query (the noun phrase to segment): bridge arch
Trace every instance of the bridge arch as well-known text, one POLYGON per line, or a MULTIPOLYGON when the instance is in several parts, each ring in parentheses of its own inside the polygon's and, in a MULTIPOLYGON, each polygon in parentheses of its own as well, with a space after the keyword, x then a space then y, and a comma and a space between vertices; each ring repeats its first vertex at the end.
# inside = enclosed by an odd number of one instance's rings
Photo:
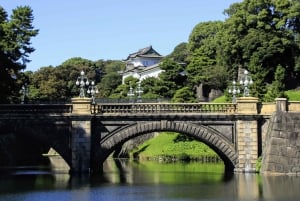
POLYGON ((118 130, 109 134, 103 138, 100 142, 100 152, 98 155, 102 164, 110 154, 114 151, 117 146, 122 144, 127 141, 135 137, 148 133, 160 131, 171 131, 181 133, 193 137, 209 146, 211 148, 217 153, 224 162, 226 170, 231 171, 238 166, 238 155, 236 151, 232 142, 231 142, 215 130, 210 128, 206 126, 189 123, 182 122, 162 121, 156 121, 152 122, 142 122, 133 124, 126 127, 118 130))
POLYGON ((68 147, 69 141, 68 128, 64 127, 63 128, 55 123, 56 122, 50 122, 49 120, 45 121, 41 120, 32 122, 33 121, 28 121, 24 120, 21 122, 17 123, 15 128, 15 132, 17 136, 22 136, 31 139, 37 143, 40 143, 53 149, 61 156, 69 167, 71 167, 71 151, 68 147))

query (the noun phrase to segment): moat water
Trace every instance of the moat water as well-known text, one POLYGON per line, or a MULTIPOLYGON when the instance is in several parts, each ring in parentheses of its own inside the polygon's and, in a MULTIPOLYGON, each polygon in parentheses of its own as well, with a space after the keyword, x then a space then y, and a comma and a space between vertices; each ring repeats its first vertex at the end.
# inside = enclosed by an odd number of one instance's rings
POLYGON ((155 161, 139 162, 124 160, 119 161, 109 160, 104 164, 104 175, 90 178, 85 176, 70 177, 65 166, 57 164, 51 168, 42 166, 36 167, 19 167, 10 169, 10 171, 0 175, 0 201, 50 201, 55 200, 64 201, 71 200, 76 201, 95 200, 106 201, 154 200, 161 201, 192 201, 196 200, 211 201, 287 201, 298 201, 300 197, 300 177, 278 176, 263 176, 256 174, 225 174, 223 164, 217 163, 210 164, 204 163, 160 163, 155 161))

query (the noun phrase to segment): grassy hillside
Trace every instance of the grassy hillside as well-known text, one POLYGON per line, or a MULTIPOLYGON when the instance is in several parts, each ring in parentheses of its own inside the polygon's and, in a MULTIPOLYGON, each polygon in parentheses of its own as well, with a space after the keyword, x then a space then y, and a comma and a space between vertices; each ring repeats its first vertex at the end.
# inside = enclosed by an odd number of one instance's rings
POLYGON ((289 100, 292 101, 300 101, 300 91, 298 90, 289 90, 284 93, 287 95, 289 100))
POLYGON ((207 160, 214 159, 218 158, 215 152, 205 144, 187 137, 183 135, 177 133, 169 132, 163 132, 157 136, 147 141, 138 147, 138 149, 132 152, 133 156, 137 157, 141 159, 152 159, 173 160, 207 160))

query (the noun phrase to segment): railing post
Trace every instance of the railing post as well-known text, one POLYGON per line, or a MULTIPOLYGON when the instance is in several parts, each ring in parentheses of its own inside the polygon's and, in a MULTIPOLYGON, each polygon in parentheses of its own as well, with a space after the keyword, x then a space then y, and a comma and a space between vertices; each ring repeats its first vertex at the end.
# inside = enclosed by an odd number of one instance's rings
POLYGON ((236 138, 237 144, 237 148, 239 159, 238 167, 236 167, 235 171, 240 172, 255 172, 255 169, 258 156, 258 145, 257 147, 258 139, 258 123, 255 117, 258 112, 258 107, 257 109, 258 102, 258 98, 252 97, 241 97, 237 99, 238 114, 239 116, 236 125, 236 131, 237 133, 236 138))
POLYGON ((73 174, 77 174, 90 173, 91 157, 91 98, 73 98, 72 101, 73 106, 72 119, 72 128, 71 145, 71 149, 72 159, 71 168, 70 172, 73 174))
POLYGON ((72 98, 73 109, 72 113, 75 114, 91 114, 91 98, 72 98))
POLYGON ((237 100, 237 110, 239 114, 258 114, 258 98, 254 97, 239 97, 237 100))
POLYGON ((276 105, 276 112, 286 112, 287 110, 287 99, 285 98, 277 98, 275 99, 276 105))

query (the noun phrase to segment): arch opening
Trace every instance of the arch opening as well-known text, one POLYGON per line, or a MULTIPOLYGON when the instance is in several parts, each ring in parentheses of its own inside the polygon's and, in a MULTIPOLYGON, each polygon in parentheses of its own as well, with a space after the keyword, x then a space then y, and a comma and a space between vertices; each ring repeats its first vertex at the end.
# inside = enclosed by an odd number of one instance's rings
POLYGON ((97 158, 102 164, 106 159, 116 148, 118 146, 133 138, 149 133, 156 132, 160 132, 167 131, 180 133, 186 135, 195 139, 209 146, 212 150, 216 152, 223 161, 225 166, 225 171, 233 171, 238 163, 238 157, 235 149, 233 144, 229 142, 226 138, 216 131, 205 126, 187 123, 166 121, 164 122, 159 121, 155 122, 145 122, 134 124, 123 129, 119 129, 118 132, 113 132, 108 135, 100 141, 100 148, 97 158))
POLYGON ((54 125, 49 125, 46 127, 41 126, 37 126, 31 125, 33 126, 21 126, 16 129, 15 134, 17 141, 17 154, 21 153, 26 157, 22 159, 23 163, 22 165, 43 165, 55 168, 58 166, 52 162, 58 162, 60 163, 59 167, 65 167, 70 169, 70 157, 71 159, 70 151, 66 145, 69 139, 61 137, 65 130, 61 130, 54 125), (33 156, 32 164, 27 157, 33 156), (53 160, 55 156, 58 160, 53 160))

